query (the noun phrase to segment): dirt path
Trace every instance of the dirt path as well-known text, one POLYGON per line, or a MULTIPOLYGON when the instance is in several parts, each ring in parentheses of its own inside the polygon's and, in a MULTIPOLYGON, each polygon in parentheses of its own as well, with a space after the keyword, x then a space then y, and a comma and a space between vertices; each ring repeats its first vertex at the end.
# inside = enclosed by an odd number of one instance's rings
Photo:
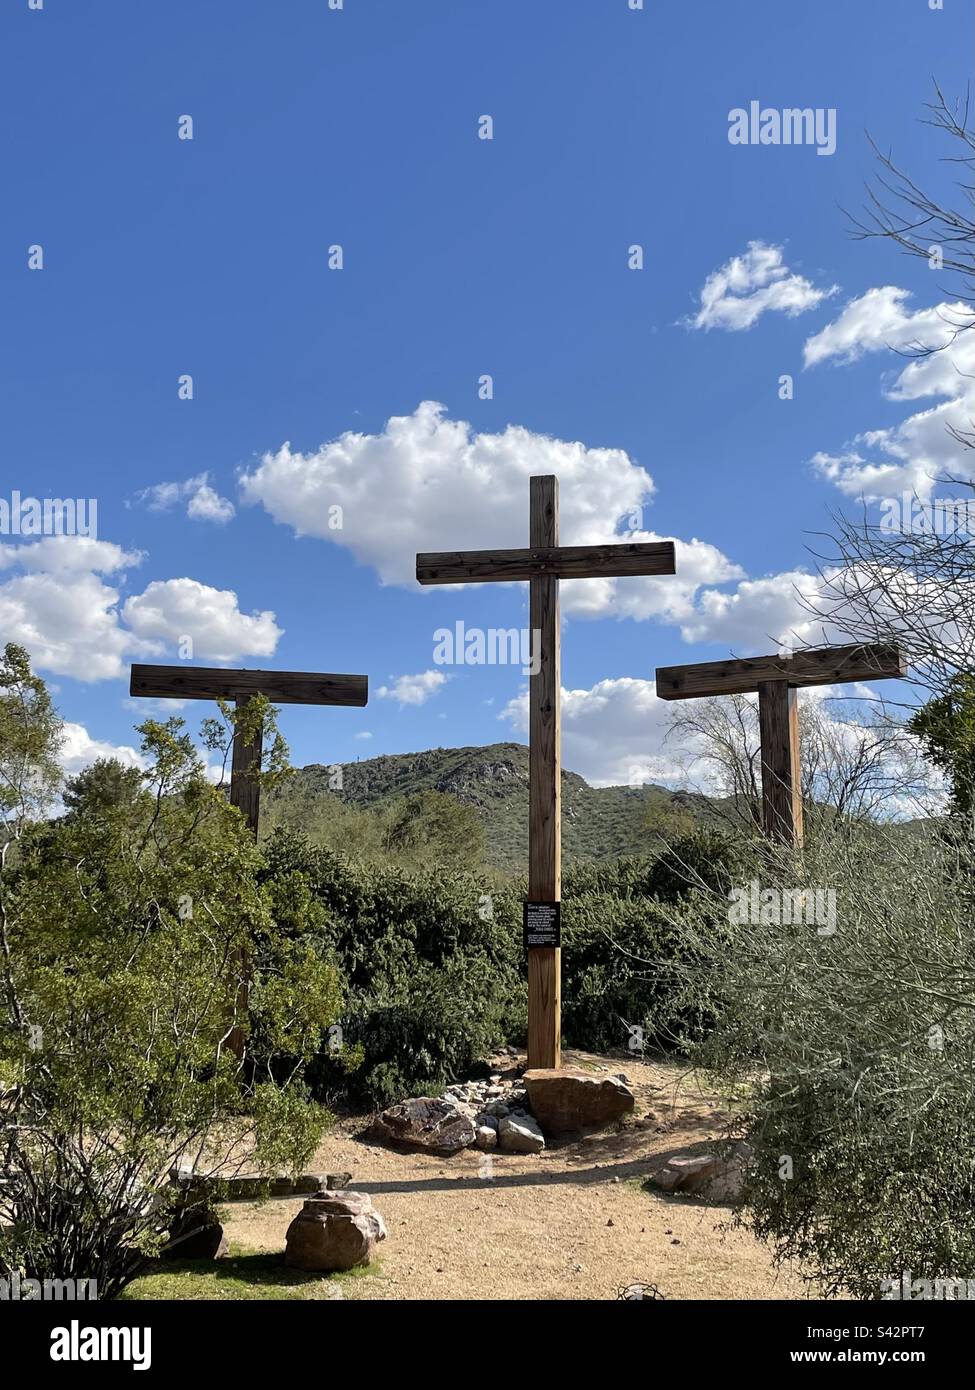
MULTIPOLYGON (((729 1210, 693 1199, 675 1199, 643 1189, 642 1183, 669 1155, 720 1134, 722 1117, 715 1105, 678 1066, 569 1053, 565 1064, 627 1074, 637 1095, 636 1119, 653 1116, 644 1129, 634 1125, 527 1156, 464 1151, 450 1158, 395 1152, 357 1138, 364 1120, 340 1122, 317 1154, 316 1171, 352 1171, 352 1188, 370 1193, 389 1230, 374 1274, 344 1283, 344 1297, 358 1299, 614 1299, 624 1284, 652 1281, 670 1299, 766 1299, 803 1297, 803 1286, 793 1273, 772 1271, 768 1252, 746 1233, 718 1229, 728 1222, 729 1210)), ((230 1206, 226 1229, 231 1242, 249 1251, 281 1251, 287 1226, 302 1204, 298 1199, 230 1206)))

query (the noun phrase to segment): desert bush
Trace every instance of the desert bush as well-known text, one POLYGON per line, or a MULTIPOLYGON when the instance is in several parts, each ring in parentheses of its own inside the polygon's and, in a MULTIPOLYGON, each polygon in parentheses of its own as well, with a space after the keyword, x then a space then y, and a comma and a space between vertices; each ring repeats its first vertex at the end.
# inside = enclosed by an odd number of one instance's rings
POLYGON ((712 1033, 690 1043, 691 1056, 738 1096, 743 1107, 738 1133, 753 1145, 755 1162, 740 1218, 772 1243, 779 1258, 795 1260, 827 1292, 875 1298, 907 1269, 917 1278, 969 1277, 975 1263, 975 1098, 971 1082, 975 1063, 975 942, 972 930, 973 849, 967 824, 947 824, 935 835, 903 827, 839 827, 808 845, 803 856, 767 850, 760 873, 762 909, 719 939, 712 927, 721 899, 708 919, 673 908, 675 926, 705 952, 718 1021, 712 1033), (835 921, 784 921, 774 895, 797 886, 835 893, 835 921))
POLYGON ((509 1038, 524 1036, 525 1004, 520 972, 520 904, 511 893, 491 892, 479 876, 442 868, 413 872, 363 864, 307 842, 292 831, 278 831, 267 843, 265 880, 279 932, 293 936, 299 923, 303 939, 338 966, 347 986, 339 1033, 333 1031, 309 1075, 319 1095, 378 1105, 432 1088, 469 1071, 476 1061, 509 1038))
POLYGON ((194 1168, 199 1177, 244 1157, 260 1169, 299 1168, 312 1153, 327 1117, 307 1096, 301 1069, 340 1007, 339 975, 324 957, 278 935, 257 878, 260 856, 240 816, 208 781, 180 721, 143 724, 143 788, 109 770, 77 786, 69 815, 44 823, 29 796, 60 733, 42 687, 19 651, 8 647, 0 674, 0 761, 24 780, 24 794, 2 799, 4 841, 0 877, 0 1073, 7 1081, 0 1108, 0 1273, 39 1279, 94 1279, 101 1299, 115 1297, 165 1242, 180 1191, 170 1178, 173 1167, 194 1168), (251 1023, 277 1058, 289 1058, 288 1074, 273 1076, 250 1048, 251 1023), (245 970, 250 989, 246 1007, 239 986, 245 970))

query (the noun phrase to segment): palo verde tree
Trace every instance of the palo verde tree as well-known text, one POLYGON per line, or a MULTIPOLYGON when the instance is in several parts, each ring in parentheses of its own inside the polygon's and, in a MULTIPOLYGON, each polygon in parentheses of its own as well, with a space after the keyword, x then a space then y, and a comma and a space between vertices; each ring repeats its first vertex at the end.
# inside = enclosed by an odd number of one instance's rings
POLYGON ((244 1159, 259 1170, 298 1169, 313 1150, 327 1116, 307 1098, 302 1071, 341 1007, 338 972, 303 938, 300 921, 279 933, 258 878, 261 857, 239 814, 209 780, 181 720, 147 721, 142 726, 142 787, 110 770, 75 786, 76 809, 55 820, 40 819, 39 785, 52 792, 58 726, 41 683, 30 674, 23 653, 7 650, 8 680, 0 710, 0 765, 25 766, 16 855, 3 866, 0 976, 0 1125, 5 1179, 0 1198, 0 1273, 18 1269, 30 1278, 94 1278, 100 1298, 114 1297, 166 1240, 179 1190, 170 1179, 174 1169, 192 1169, 197 1176, 230 1171, 244 1159), (241 961, 246 959, 250 986, 244 1015, 239 991, 241 961), (244 1038, 243 1056, 227 1047, 233 1030, 244 1038))

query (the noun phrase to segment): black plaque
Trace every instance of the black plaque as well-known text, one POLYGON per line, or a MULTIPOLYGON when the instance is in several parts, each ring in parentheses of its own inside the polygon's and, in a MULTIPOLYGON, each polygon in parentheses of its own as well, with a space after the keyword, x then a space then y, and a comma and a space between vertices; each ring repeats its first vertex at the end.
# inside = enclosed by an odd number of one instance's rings
POLYGON ((523 907, 523 930, 524 946, 528 949, 535 947, 561 947, 561 925, 560 914, 561 904, 557 902, 524 902, 523 907))

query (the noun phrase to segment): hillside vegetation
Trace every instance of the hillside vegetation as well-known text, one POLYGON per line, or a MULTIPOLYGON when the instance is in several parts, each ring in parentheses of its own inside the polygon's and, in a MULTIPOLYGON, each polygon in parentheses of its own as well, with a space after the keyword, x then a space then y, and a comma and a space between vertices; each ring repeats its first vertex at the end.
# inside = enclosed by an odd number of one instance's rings
MULTIPOLYGON (((297 770, 287 783, 267 799, 263 822, 266 834, 279 826, 302 831, 312 842, 368 851, 371 841, 381 848, 383 819, 400 803, 428 792, 451 796, 474 812, 483 831, 483 863, 508 872, 525 872, 527 864, 528 810, 528 750, 523 744, 501 743, 491 745, 382 756, 342 766, 342 791, 330 790, 334 769, 317 763, 297 770)), ((696 820, 714 821, 724 808, 724 803, 654 785, 591 787, 578 773, 562 771, 562 843, 565 862, 602 860, 644 853, 657 842, 656 830, 689 829, 696 820)))

